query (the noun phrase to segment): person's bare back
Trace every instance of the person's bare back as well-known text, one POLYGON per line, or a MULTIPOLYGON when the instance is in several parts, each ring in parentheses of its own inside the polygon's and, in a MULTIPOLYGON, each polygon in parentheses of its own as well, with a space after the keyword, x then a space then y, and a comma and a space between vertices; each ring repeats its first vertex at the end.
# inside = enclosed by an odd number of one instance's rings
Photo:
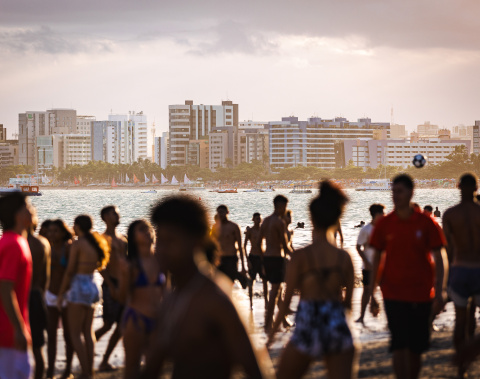
POLYGON ((110 254, 110 259, 105 271, 107 273, 113 278, 118 280, 120 271, 119 267, 119 263, 121 260, 126 258, 127 248, 127 241, 125 237, 119 233, 115 231, 115 235, 110 235, 105 232, 103 235, 109 244, 111 249, 110 254))
POLYGON ((217 239, 220 246, 220 252, 221 256, 237 256, 237 251, 241 246, 241 237, 240 230, 239 226, 235 223, 229 220, 226 220, 221 223, 221 226, 219 232, 218 230, 217 239))
POLYGON ((448 241, 450 255, 452 253, 453 265, 459 265, 480 267, 480 204, 472 202, 461 203, 449 209, 444 213, 443 222, 444 231, 448 241))
POLYGON ((257 255, 263 255, 262 248, 261 227, 249 227, 247 230, 245 239, 251 243, 251 247, 250 254, 257 255))
POLYGON ((32 258, 32 277, 31 288, 34 289, 39 290, 44 293, 48 285, 50 273, 50 245, 47 239, 41 236, 36 236, 30 233, 28 234, 28 242, 30 247, 32 258))
POLYGON ((266 248, 264 254, 266 256, 282 256, 282 251, 285 246, 287 240, 286 233, 286 226, 284 220, 275 214, 273 214, 265 218, 261 226, 261 235, 262 239, 265 238, 266 244, 266 248))

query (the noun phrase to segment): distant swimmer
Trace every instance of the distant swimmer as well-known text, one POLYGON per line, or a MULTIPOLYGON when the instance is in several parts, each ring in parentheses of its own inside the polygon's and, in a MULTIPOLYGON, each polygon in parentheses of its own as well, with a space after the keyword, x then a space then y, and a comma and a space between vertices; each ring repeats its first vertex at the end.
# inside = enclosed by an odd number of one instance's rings
POLYGON ((359 224, 354 226, 354 228, 363 228, 365 225, 365 223, 362 219, 359 224))
POLYGON ((241 232, 238 225, 228 219, 229 210, 226 205, 221 205, 217 207, 218 223, 215 224, 212 229, 212 237, 218 242, 220 249, 220 262, 218 269, 231 279, 232 283, 237 279, 245 290, 247 287, 248 281, 246 276, 245 261, 245 256, 242 244, 241 232), (241 272, 238 272, 238 254, 239 252, 242 267, 241 272))
POLYGON ((295 229, 304 229, 305 227, 305 223, 303 222, 297 222, 297 225, 295 229))
MULTIPOLYGON (((368 208, 372 218, 370 223, 361 229, 357 241, 356 249, 362 260, 362 275, 363 277, 362 282, 364 288, 361 303, 361 311, 360 316, 355 322, 364 324, 364 318, 367 306, 370 300, 372 268, 375 250, 369 245, 370 238, 374 228, 377 223, 384 215, 384 210, 385 206, 381 204, 373 204, 368 208)), ((379 306, 377 301, 372 294, 371 309, 372 315, 376 317, 379 312, 379 306)))
MULTIPOLYGON (((264 264, 266 276, 266 280, 271 283, 271 290, 268 297, 268 306, 265 315, 265 330, 270 330, 273 324, 273 317, 277 301, 281 302, 281 295, 283 290, 282 285, 284 281, 286 259, 292 252, 288 241, 286 224, 284 219, 288 200, 284 195, 277 195, 274 199, 274 212, 269 216, 264 219, 261 228, 261 239, 266 241, 266 248, 264 254, 264 264)), ((285 317, 283 325, 289 326, 285 317)))
POLYGON ((439 207, 436 207, 434 213, 434 217, 440 218, 441 217, 441 213, 439 209, 437 208, 439 207))
POLYGON ((393 366, 396 378, 418 378, 421 368, 421 354, 428 350, 430 344, 431 314, 436 315, 443 309, 446 298, 446 271, 448 263, 443 250, 445 239, 441 231, 435 224, 431 218, 414 209, 411 202, 414 192, 414 183, 412 178, 404 173, 393 178, 392 189, 393 211, 378 221, 373 231, 369 244, 375 251, 372 273, 372 295, 377 282, 380 261, 384 258, 384 267, 380 284, 384 300, 384 307, 391 336, 390 348, 393 353, 393 366))
POLYGON ((247 250, 247 245, 250 241, 251 248, 250 253, 248 256, 248 262, 249 276, 252 282, 249 286, 250 307, 253 309, 253 284, 258 275, 262 279, 264 292, 265 308, 267 310, 268 300, 268 284, 265 278, 265 272, 263 262, 263 257, 261 233, 260 234, 261 229, 260 225, 262 220, 260 213, 254 213, 252 220, 255 224, 251 227, 247 227, 245 232, 244 249, 245 253, 247 250))
MULTIPOLYGON (((458 355, 466 342, 466 337, 473 337, 474 325, 469 325, 469 321, 476 322, 469 315, 468 304, 471 297, 474 301, 474 306, 480 306, 480 206, 475 200, 475 194, 477 190, 477 177, 473 174, 468 173, 461 176, 458 186, 460 190, 461 199, 459 204, 446 210, 443 217, 443 225, 448 244, 447 250, 452 263, 451 264, 448 292, 455 305, 456 315, 454 337, 454 344, 458 355)), ((459 367, 459 376, 464 374, 466 367, 459 367)))

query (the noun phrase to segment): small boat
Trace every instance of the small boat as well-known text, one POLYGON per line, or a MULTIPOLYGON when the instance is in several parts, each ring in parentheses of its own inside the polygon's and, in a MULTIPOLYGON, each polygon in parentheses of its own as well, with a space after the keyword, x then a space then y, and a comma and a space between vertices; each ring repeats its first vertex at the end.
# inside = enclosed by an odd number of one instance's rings
POLYGON ((194 191, 205 190, 205 189, 204 185, 200 183, 190 182, 191 183, 187 185, 185 184, 180 185, 179 190, 180 191, 184 192, 185 191, 194 191))
POLYGON ((275 190, 271 187, 269 188, 260 189, 259 192, 274 192, 275 190))
POLYGON ((364 185, 359 187, 355 188, 356 191, 391 191, 390 182, 388 179, 377 179, 375 180, 364 180, 364 185))
POLYGON ((215 192, 219 193, 237 193, 237 189, 236 188, 234 189, 220 189, 215 192))
POLYGON ((243 191, 243 192, 247 192, 251 193, 256 192, 261 192, 261 190, 259 189, 254 188, 256 189, 248 189, 243 191))
POLYGON ((297 193, 301 194, 312 193, 312 187, 309 185, 296 185, 290 193, 297 193))
POLYGON ((0 188, 0 195, 6 195, 11 193, 20 192, 28 196, 43 196, 39 189, 37 182, 33 176, 27 174, 17 175, 17 178, 10 178, 8 187, 0 188))
POLYGON ((143 191, 140 193, 149 193, 147 194, 153 193, 157 193, 157 191, 153 189, 151 190, 143 191))

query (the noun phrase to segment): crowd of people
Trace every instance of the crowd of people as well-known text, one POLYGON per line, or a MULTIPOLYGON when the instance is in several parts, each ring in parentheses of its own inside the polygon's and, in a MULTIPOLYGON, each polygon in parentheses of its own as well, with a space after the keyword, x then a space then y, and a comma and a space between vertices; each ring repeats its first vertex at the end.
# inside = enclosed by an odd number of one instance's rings
MULTIPOLYGON (((248 378, 270 377, 285 378, 303 377, 314 360, 324 360, 329 378, 356 378, 358 348, 349 324, 354 286, 354 268, 350 254, 343 249, 340 219, 349 199, 339 186, 327 179, 320 183, 319 194, 312 199, 309 210, 313 227, 311 245, 295 250, 292 244, 292 215, 285 195, 274 197, 272 214, 264 218, 258 213, 253 213, 253 225, 245 230, 243 239, 240 227, 230 219, 227 205, 219 205, 212 226, 205 208, 199 201, 187 196, 168 196, 155 203, 148 220, 140 219, 130 223, 126 237, 116 230, 121 221, 118 209, 111 205, 104 207, 100 214, 105 226, 104 234, 94 233, 92 217, 79 214, 71 228, 61 219, 45 220, 36 235, 37 219, 34 207, 20 192, 0 197, 0 221, 3 231, 0 243, 0 379, 72 377, 72 358, 78 356, 82 378, 94 378, 95 342, 112 330, 98 371, 117 370, 108 361, 115 347, 123 339, 125 357, 123 374, 125 378, 157 378, 171 362, 172 378, 229 378, 234 369, 241 369, 248 378), (253 310, 253 283, 259 279, 263 282, 266 344, 262 349, 254 345, 231 299, 233 282, 237 280, 248 293, 253 310), (267 349, 275 340, 278 331, 293 328, 292 334, 274 370, 267 349), (65 369, 60 375, 56 369, 57 331, 61 322, 66 355, 65 369), (94 308, 101 302, 103 306, 103 327, 93 331, 94 308), (299 295, 298 309, 291 310, 292 298, 299 295), (32 373, 28 353, 32 349, 35 367, 32 373), (101 287, 93 274, 97 272, 104 278, 101 287), (296 316, 294 325, 287 317, 293 312, 296 316), (43 353, 46 343, 47 369, 43 353)), ((474 338, 476 304, 480 305, 480 208, 476 198, 478 179, 468 172, 459 179, 460 203, 444 212, 442 228, 437 221, 441 211, 429 207, 423 209, 412 203, 415 183, 407 174, 397 175, 392 182, 393 211, 385 216, 383 204, 371 204, 371 223, 360 223, 357 250, 363 262, 363 292, 358 323, 363 323, 368 306, 375 317, 379 314, 381 301, 374 291, 379 284, 390 333, 393 370, 397 378, 416 378, 420 375, 422 354, 428 350, 434 320, 449 299, 455 304, 456 320, 453 340, 459 377, 463 377, 470 363, 480 352, 480 340, 474 338)))

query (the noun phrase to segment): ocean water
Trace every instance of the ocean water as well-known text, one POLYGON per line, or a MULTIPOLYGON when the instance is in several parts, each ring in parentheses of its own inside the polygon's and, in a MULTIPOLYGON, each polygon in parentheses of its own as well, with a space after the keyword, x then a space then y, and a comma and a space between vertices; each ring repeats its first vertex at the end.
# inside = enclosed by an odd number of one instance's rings
MULTIPOLYGON (((49 218, 62 218, 71 226, 75 217, 80 214, 89 214, 94 218, 94 230, 102 232, 104 227, 99 214, 102 207, 111 204, 118 205, 121 216, 120 232, 126 234, 129 223, 138 218, 148 218, 149 212, 153 204, 164 196, 179 194, 178 190, 160 190, 155 194, 147 194, 138 189, 92 190, 61 189, 55 190, 48 189, 43 191, 43 196, 30 198, 37 209, 40 222, 49 218)), ((268 193, 245 193, 240 190, 238 194, 221 194, 204 191, 188 193, 203 202, 209 211, 212 222, 216 207, 221 204, 228 205, 230 212, 230 219, 239 224, 243 232, 251 222, 252 214, 259 211, 264 217, 273 211, 273 198, 278 194, 285 194, 289 199, 288 208, 293 211, 293 228, 298 221, 305 222, 305 229, 295 229, 293 237, 293 245, 297 248, 307 245, 311 242, 312 225, 309 219, 308 210, 309 201, 316 194, 292 194, 286 189, 268 193)), ((357 192, 353 190, 346 190, 350 200, 342 220, 342 228, 345 240, 344 245, 352 257, 357 278, 361 278, 361 261, 355 249, 359 229, 353 227, 362 220, 368 223, 370 218, 368 209, 371 204, 377 202, 384 204, 387 212, 392 210, 391 192, 357 192)), ((267 339, 263 332, 264 312, 262 283, 255 282, 254 310, 250 312, 248 294, 236 283, 233 290, 233 298, 255 344, 261 347, 267 339)), ((364 326, 351 322, 351 328, 358 342, 387 339, 389 334, 384 313, 380 314, 378 318, 374 318, 367 312, 364 326)), ((459 192, 454 189, 417 189, 413 200, 423 206, 427 205, 438 206, 442 214, 446 209, 459 201, 459 192)), ((441 330, 451 330, 454 320, 454 310, 450 302, 445 311, 437 317, 435 323, 441 330)), ((352 321, 358 317, 362 292, 362 288, 356 288, 354 291, 352 316, 348 318, 352 321)), ((99 364, 111 333, 107 333, 96 345, 95 366, 99 364)), ((123 365, 124 359, 123 345, 119 343, 115 349, 110 362, 115 365, 123 365)), ((59 334, 57 369, 61 370, 64 365, 64 354, 61 333, 59 334)), ((290 339, 290 333, 278 333, 277 340, 272 347, 279 350, 290 339)), ((94 322, 94 330, 102 325, 101 317, 97 317, 94 322)), ((299 298, 293 298, 291 308, 295 309, 299 298)), ((75 357, 74 365, 78 368, 78 362, 75 357)))

